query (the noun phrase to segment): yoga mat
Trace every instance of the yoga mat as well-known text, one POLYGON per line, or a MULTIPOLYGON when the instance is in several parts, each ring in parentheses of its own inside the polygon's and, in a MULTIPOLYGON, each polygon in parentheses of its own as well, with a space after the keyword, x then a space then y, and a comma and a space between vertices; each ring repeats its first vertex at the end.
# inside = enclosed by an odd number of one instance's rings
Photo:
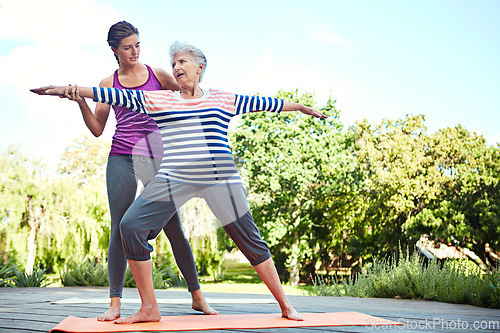
POLYGON ((123 325, 110 322, 100 322, 93 318, 83 318, 70 316, 66 318, 49 332, 53 333, 60 332, 83 333, 108 332, 162 331, 188 331, 203 330, 226 329, 254 329, 277 328, 300 327, 353 326, 391 326, 400 324, 395 322, 357 312, 337 312, 335 313, 301 313, 305 319, 304 321, 293 321, 281 317, 281 314, 243 314, 211 316, 207 315, 163 316, 160 322, 139 323, 123 325))

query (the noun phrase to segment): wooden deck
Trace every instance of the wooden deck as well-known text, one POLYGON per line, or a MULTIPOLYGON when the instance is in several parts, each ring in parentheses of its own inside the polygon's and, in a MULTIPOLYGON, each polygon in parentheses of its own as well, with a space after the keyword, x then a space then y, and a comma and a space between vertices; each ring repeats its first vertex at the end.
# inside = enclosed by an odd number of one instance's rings
MULTIPOLYGON (((300 333, 311 332, 315 333, 326 332, 369 332, 380 331, 429 332, 500 332, 500 310, 481 308, 470 306, 411 300, 391 299, 371 299, 304 296, 288 296, 292 303, 299 312, 332 312, 355 311, 402 323, 405 326, 393 327, 342 327, 270 329, 262 330, 212 330, 203 332, 245 333, 254 332, 266 332, 270 333, 285 332, 300 333)), ((107 304, 96 301, 107 299, 107 287, 65 287, 61 288, 0 288, 0 332, 48 332, 67 316, 95 317, 107 309, 107 304), (96 302, 81 304, 58 304, 54 303, 68 298, 92 299, 96 302)), ((279 313, 279 308, 270 295, 205 293, 205 297, 211 301, 211 305, 223 314, 279 313), (227 301, 233 299, 241 300, 242 304, 232 304, 227 301), (253 304, 252 299, 261 301, 253 304)), ((156 294, 158 299, 166 300, 159 305, 163 315, 195 315, 189 304, 190 296, 187 291, 158 290, 156 294), (177 304, 167 302, 174 299, 177 304)), ((140 299, 135 289, 125 289, 121 314, 127 316, 139 309, 139 304, 132 302, 140 299)))

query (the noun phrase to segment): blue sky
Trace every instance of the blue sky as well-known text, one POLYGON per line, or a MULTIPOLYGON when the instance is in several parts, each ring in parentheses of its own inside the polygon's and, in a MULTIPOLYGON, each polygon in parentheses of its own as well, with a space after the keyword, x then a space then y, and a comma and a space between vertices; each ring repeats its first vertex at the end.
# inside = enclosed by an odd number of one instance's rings
MULTIPOLYGON (((54 166, 65 148, 76 138, 88 133, 75 103, 55 98, 35 96, 29 92, 29 88, 50 84, 96 85, 115 70, 117 65, 106 42, 108 27, 119 20, 127 20, 139 28, 142 47, 141 61, 154 67, 161 67, 169 71, 168 46, 176 39, 193 43, 204 51, 208 59, 208 65, 202 86, 240 93, 271 95, 282 89, 314 92, 320 107, 331 95, 341 112, 341 119, 347 126, 365 118, 376 125, 384 118, 399 119, 408 114, 424 114, 429 131, 460 124, 469 130, 484 136, 491 145, 500 142, 500 109, 498 100, 500 85, 500 0, 377 1, 314 0, 304 1, 170 1, 78 0, 70 1, 0 0, 0 99, 2 103, 0 130, 0 152, 15 143, 23 151, 54 166)), ((109 119, 103 140, 111 140, 114 128, 114 119, 109 119)))

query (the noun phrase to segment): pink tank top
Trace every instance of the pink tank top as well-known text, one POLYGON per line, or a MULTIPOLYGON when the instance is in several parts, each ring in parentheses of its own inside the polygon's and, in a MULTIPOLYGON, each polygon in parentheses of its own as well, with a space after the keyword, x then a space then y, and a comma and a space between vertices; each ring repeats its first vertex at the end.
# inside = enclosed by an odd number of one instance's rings
MULTIPOLYGON (((123 155, 127 154, 138 155, 143 155, 162 158, 163 154, 163 149, 161 137, 158 127, 153 119, 142 113, 132 111, 124 107, 117 106, 113 106, 117 123, 115 133, 113 137, 111 149, 109 155, 123 155)), ((149 91, 154 90, 161 90, 162 86, 150 67, 146 65, 149 74, 148 79, 144 84, 136 87, 123 87, 119 81, 117 70, 114 74, 113 87, 120 89, 145 90, 149 91)))

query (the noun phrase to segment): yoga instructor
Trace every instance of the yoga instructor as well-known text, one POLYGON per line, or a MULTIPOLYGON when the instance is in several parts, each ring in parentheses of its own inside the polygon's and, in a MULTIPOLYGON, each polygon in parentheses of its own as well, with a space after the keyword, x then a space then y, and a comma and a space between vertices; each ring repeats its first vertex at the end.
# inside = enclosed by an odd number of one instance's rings
POLYGON ((91 98, 98 102, 123 106, 135 111, 148 114, 156 121, 162 135, 164 152, 159 172, 129 208, 120 224, 125 253, 136 282, 142 303, 140 310, 127 318, 118 319, 116 323, 130 323, 146 321, 160 321, 161 315, 154 293, 150 255, 152 248, 148 241, 156 237, 178 208, 193 197, 203 197, 225 230, 252 265, 278 302, 281 309, 282 316, 291 320, 303 320, 303 316, 295 310, 285 295, 267 245, 262 239, 251 215, 242 181, 238 173, 228 144, 227 133, 229 122, 233 116, 258 111, 280 112, 297 110, 305 114, 320 118, 327 118, 321 112, 303 105, 268 97, 246 96, 209 89, 202 89, 199 84, 207 66, 207 61, 201 50, 187 43, 175 42, 170 49, 170 53, 173 75, 180 87, 180 91, 155 91, 121 90, 109 88, 95 88, 51 86, 31 90, 41 95, 60 95, 69 94, 73 96, 91 98))
MULTIPOLYGON (((108 252, 108 270, 110 305, 108 310, 96 318, 100 321, 110 321, 120 317, 121 300, 124 280, 127 264, 119 227, 121 219, 134 200, 140 181, 144 188, 157 173, 163 154, 162 142, 158 127, 154 121, 147 115, 132 111, 123 106, 113 106, 116 119, 116 127, 106 168, 106 183, 111 220, 110 236, 108 252)), ((180 89, 172 75, 159 68, 152 68, 139 62, 140 50, 139 30, 127 21, 121 21, 111 26, 108 32, 107 41, 118 63, 119 67, 113 74, 101 81, 100 86, 121 89, 138 89, 150 91, 167 89, 174 90, 180 89)), ((186 281, 192 296, 192 308, 207 314, 219 314, 206 303, 201 291, 191 247, 183 231, 179 213, 175 212, 163 229, 170 242, 176 262, 186 281)), ((91 111, 84 98, 67 93, 62 96, 77 102, 86 125, 94 136, 98 137, 103 133, 110 111, 110 105, 97 103, 94 112, 91 111)))

